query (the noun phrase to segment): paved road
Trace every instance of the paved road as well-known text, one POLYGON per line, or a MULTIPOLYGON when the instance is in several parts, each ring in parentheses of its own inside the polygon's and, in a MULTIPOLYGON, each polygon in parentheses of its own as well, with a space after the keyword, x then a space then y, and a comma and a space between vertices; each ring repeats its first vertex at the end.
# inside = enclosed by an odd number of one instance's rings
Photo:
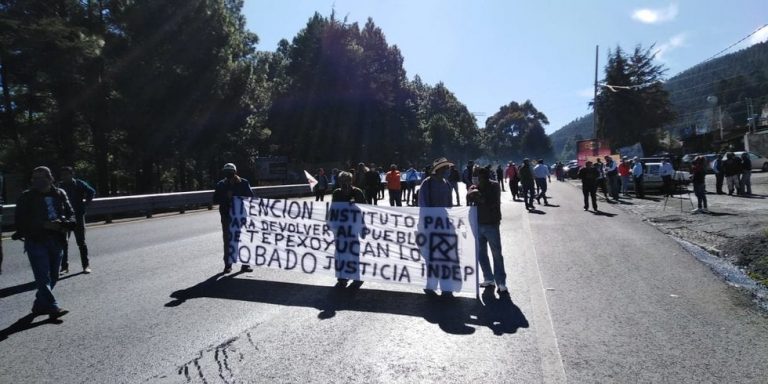
POLYGON ((427 299, 417 288, 366 283, 360 291, 334 290, 331 281, 283 271, 258 269, 252 273, 221 276, 218 213, 205 211, 89 228, 89 244, 93 251, 93 275, 69 275, 56 289, 57 297, 71 312, 57 325, 37 318, 35 323, 24 324, 34 294, 29 267, 18 242, 6 242, 6 259, 0 281, 0 383, 281 382, 507 382, 511 383, 608 382, 765 382, 768 372, 768 318, 671 240, 632 215, 606 205, 602 216, 581 210, 581 193, 568 183, 554 183, 550 194, 556 207, 542 207, 534 214, 504 195, 502 230, 511 301, 483 291, 482 298, 427 299))

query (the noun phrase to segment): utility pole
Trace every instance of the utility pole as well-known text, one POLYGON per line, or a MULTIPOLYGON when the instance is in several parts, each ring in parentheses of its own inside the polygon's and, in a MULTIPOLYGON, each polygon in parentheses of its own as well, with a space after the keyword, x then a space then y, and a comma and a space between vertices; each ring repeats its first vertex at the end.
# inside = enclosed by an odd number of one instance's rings
POLYGON ((598 79, 598 59, 599 45, 596 45, 595 58, 594 92, 593 105, 593 138, 597 138, 597 121, 598 117, 597 106, 598 79))
POLYGON ((747 121, 749 125, 749 131, 750 133, 754 133, 756 129, 755 124, 755 117, 753 104, 751 98, 745 98, 746 105, 747 109, 747 121))

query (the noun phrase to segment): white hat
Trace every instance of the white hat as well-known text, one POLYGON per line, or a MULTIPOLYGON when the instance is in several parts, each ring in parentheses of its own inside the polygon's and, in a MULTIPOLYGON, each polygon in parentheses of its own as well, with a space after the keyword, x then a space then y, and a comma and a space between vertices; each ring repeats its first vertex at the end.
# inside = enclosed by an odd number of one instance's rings
POLYGON ((224 165, 222 169, 224 171, 237 171, 236 166, 232 163, 228 163, 224 165))
POLYGON ((446 159, 446 158, 443 157, 436 159, 433 162, 432 167, 432 171, 433 173, 437 170, 441 168, 453 166, 454 164, 450 162, 446 159))

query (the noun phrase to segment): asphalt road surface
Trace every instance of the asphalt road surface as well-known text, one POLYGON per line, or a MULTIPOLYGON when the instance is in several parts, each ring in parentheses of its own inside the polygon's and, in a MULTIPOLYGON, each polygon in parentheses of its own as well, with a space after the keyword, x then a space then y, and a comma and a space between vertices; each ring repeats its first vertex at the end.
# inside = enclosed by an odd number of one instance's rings
POLYGON ((765 383, 768 379, 768 319, 744 296, 726 285, 672 240, 630 214, 603 203, 603 214, 582 211, 581 191, 566 183, 555 182, 550 188, 551 207, 537 206, 537 212, 529 213, 506 192, 503 196, 503 247, 511 301, 489 290, 481 292, 481 301, 469 294, 449 299, 427 297, 417 288, 367 283, 358 290, 333 289, 330 279, 279 270, 256 269, 253 273, 222 275, 220 224, 215 210, 89 227, 87 235, 92 254, 93 275, 80 275, 76 248, 69 275, 54 290, 59 300, 70 312, 57 323, 28 316, 34 294, 31 270, 18 242, 4 241, 6 260, 0 280, 0 383, 184 383, 331 382, 570 383, 614 382, 765 383))

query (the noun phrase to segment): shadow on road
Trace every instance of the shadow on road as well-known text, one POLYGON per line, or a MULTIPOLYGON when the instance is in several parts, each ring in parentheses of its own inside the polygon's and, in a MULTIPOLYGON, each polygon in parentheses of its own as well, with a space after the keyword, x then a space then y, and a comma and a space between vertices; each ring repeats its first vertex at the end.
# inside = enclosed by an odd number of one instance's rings
POLYGON ((609 213, 604 211, 596 210, 598 211, 593 211, 592 213, 597 216, 601 216, 612 217, 616 216, 616 214, 609 213))
POLYGON ((235 278, 237 274, 226 276, 219 273, 200 283, 189 288, 173 292, 170 296, 173 300, 165 304, 166 307, 176 307, 191 299, 200 298, 213 298, 248 301, 280 305, 316 308, 320 311, 317 318, 324 320, 332 318, 340 311, 357 311, 422 317, 429 322, 437 325, 444 331, 451 334, 468 335, 472 334, 477 330, 473 326, 488 327, 495 335, 513 334, 520 328, 528 328, 529 324, 524 314, 512 301, 508 293, 496 297, 493 287, 484 289, 481 301, 474 298, 459 297, 431 296, 419 293, 366 289, 359 286, 342 287, 309 285, 293 283, 235 278))
POLYGON ((35 328, 42 325, 49 324, 60 324, 64 322, 60 319, 54 319, 47 317, 43 320, 36 322, 34 322, 36 315, 32 314, 28 314, 20 319, 16 322, 10 326, 4 329, 0 330, 0 342, 4 341, 11 335, 20 332, 35 328))
MULTIPOLYGON (((34 281, 26 283, 0 289, 0 298, 3 298, 15 295, 21 293, 34 290, 36 289, 36 285, 34 281)), ((58 281, 62 281, 75 276, 83 274, 83 272, 79 272, 77 273, 69 274, 65 276, 59 278, 58 281)))

